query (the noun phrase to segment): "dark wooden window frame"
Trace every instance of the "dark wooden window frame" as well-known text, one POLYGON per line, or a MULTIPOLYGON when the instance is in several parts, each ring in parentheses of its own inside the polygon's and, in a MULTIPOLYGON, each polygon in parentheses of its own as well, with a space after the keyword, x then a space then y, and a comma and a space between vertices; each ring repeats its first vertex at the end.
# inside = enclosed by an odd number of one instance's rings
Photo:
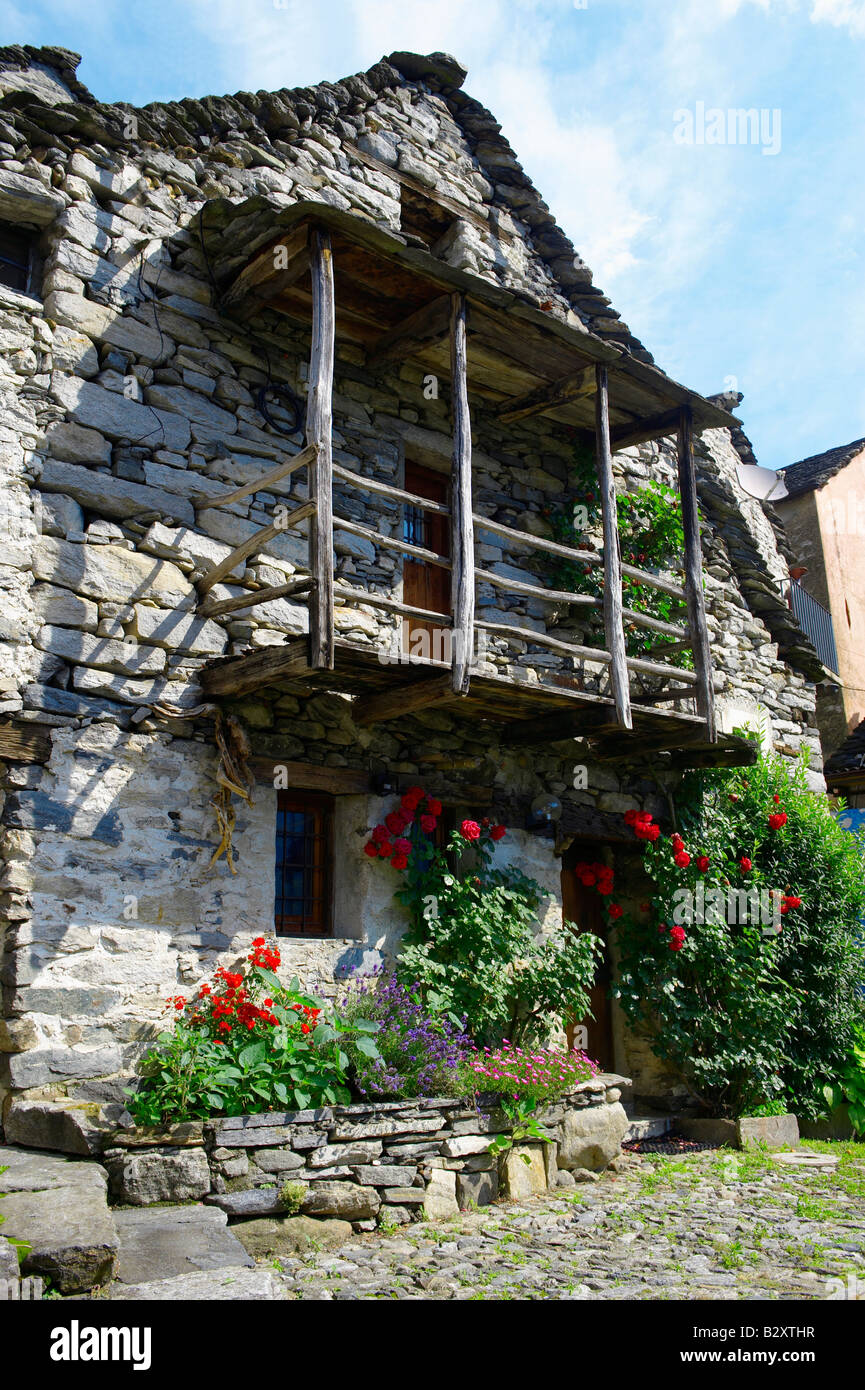
POLYGON ((334 798, 329 795, 298 790, 286 790, 277 792, 274 928, 277 936, 300 938, 324 938, 333 935, 333 900, 334 798), (288 837, 284 828, 284 817, 290 813, 301 814, 312 819, 312 826, 306 825, 298 837, 303 840, 303 853, 301 861, 286 862, 286 848, 288 837), (289 896, 286 891, 285 873, 292 868, 303 870, 303 887, 299 896, 289 896), (286 904, 300 902, 301 913, 284 911, 286 904))
POLYGON ((34 276, 35 255, 34 250, 34 234, 27 229, 0 220, 0 285, 15 292, 32 296, 32 287, 34 276), (12 283, 18 279, 23 283, 12 283))

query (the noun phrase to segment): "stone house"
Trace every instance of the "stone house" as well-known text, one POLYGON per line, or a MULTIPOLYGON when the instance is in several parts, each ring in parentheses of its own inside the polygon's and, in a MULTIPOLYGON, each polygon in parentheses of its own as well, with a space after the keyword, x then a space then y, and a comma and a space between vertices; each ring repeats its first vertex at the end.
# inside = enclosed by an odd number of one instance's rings
POLYGON ((825 757, 830 760, 865 718, 865 438, 796 462, 783 472, 788 495, 777 504, 792 556, 794 581, 789 595, 804 627, 812 632, 829 670, 829 678, 818 684, 818 723, 825 757))
MULTIPOLYGON (((77 56, 60 49, 0 49, 0 189, 3 521, 0 704, 3 875, 0 1085, 3 1095, 116 1101, 155 1029, 165 998, 245 953, 254 935, 277 932, 288 971, 331 994, 337 973, 386 960, 403 927, 393 870, 362 855, 363 841, 408 784, 422 783, 452 817, 493 815, 511 828, 499 851, 539 880, 546 894, 543 924, 596 925, 572 869, 585 856, 614 862, 623 893, 639 891, 639 859, 621 813, 635 805, 669 817, 668 792, 687 767, 752 758, 736 728, 759 723, 766 742, 790 757, 807 747, 816 786, 822 786, 814 681, 823 671, 780 594, 788 569, 767 511, 739 489, 735 469, 747 445, 728 397, 705 399, 666 376, 620 318, 526 176, 493 117, 461 89, 465 72, 448 56, 397 54, 335 85, 134 107, 99 104, 76 78, 77 56), (645 571, 620 546, 615 498, 652 480, 680 489, 685 559, 645 571), (677 605, 676 623, 622 601, 624 577, 677 605), (589 499, 598 504, 578 546, 566 528, 589 499), (588 450, 598 467, 589 491, 574 462, 588 450), (563 572, 597 577, 595 588, 561 588, 563 572)), ((676 1088, 643 1041, 626 1032, 599 986, 589 1048, 652 1097, 676 1088)))

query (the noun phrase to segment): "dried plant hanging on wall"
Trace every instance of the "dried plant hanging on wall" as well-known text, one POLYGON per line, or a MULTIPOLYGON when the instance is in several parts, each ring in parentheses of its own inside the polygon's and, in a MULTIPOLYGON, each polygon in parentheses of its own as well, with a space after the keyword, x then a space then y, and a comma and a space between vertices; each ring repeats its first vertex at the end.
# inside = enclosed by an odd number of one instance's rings
POLYGON ((245 728, 236 717, 225 713, 216 705, 207 703, 185 711, 166 704, 156 704, 151 707, 155 714, 168 718, 191 719, 208 716, 214 720, 214 736, 219 755, 216 776, 218 790, 208 803, 213 806, 220 835, 220 841, 213 853, 208 867, 212 868, 224 854, 230 873, 236 875, 232 849, 232 838, 236 820, 236 812, 232 797, 241 797, 249 806, 253 805, 254 776, 248 766, 251 748, 245 728))

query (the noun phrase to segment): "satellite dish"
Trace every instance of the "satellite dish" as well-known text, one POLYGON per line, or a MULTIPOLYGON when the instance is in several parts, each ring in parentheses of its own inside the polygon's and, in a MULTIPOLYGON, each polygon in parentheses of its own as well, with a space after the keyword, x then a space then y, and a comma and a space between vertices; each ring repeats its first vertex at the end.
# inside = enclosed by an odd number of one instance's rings
POLYGON ((784 470, 776 471, 758 465, 738 464, 737 469, 738 483, 748 495, 763 501, 778 501, 789 495, 784 482, 784 470))

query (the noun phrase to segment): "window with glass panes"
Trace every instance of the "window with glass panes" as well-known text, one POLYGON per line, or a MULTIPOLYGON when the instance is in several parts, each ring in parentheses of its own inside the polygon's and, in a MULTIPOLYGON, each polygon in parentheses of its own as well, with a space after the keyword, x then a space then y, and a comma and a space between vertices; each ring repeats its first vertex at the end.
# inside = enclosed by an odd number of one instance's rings
POLYGON ((328 936, 332 929, 332 842, 333 800, 326 796, 280 791, 278 795, 276 836, 275 897, 275 929, 277 935, 298 936, 328 936))

